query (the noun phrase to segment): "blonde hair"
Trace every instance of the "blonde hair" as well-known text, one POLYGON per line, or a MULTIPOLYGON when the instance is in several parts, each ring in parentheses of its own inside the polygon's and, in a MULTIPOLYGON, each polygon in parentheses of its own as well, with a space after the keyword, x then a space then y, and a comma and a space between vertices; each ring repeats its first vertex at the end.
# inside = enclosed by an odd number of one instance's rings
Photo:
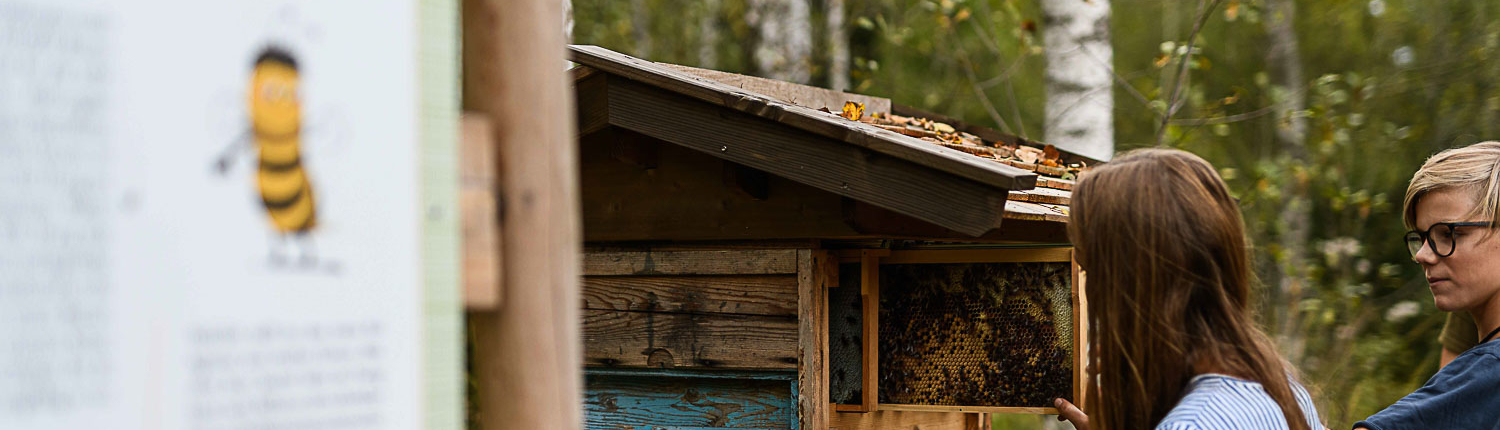
POLYGON ((1459 189, 1474 192, 1476 206, 1474 210, 1465 216, 1466 219, 1477 217, 1485 221, 1495 222, 1500 203, 1500 142, 1486 141, 1459 148, 1448 149, 1431 156, 1414 175, 1407 189, 1403 204, 1403 218, 1405 226, 1410 229, 1416 229, 1416 204, 1421 197, 1428 193, 1448 189, 1459 189))
POLYGON ((1309 429, 1288 377, 1292 369, 1280 358, 1269 338, 1257 326, 1252 311, 1252 273, 1241 213, 1223 180, 1209 163, 1193 154, 1173 149, 1139 149, 1124 154, 1082 176, 1075 187, 1068 231, 1081 265, 1093 274, 1085 285, 1090 326, 1103 329, 1091 330, 1089 361, 1097 380, 1086 391, 1084 408, 1096 430, 1124 430, 1154 428, 1181 399, 1198 363, 1205 364, 1232 375, 1259 382, 1281 409, 1291 430, 1309 429))

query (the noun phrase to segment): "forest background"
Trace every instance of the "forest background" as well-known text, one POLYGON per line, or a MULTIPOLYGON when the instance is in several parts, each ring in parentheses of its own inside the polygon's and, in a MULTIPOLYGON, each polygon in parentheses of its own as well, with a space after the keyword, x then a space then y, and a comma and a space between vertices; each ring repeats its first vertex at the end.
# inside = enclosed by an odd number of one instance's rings
MULTIPOLYGON (((1346 428, 1420 386, 1437 369, 1440 349, 1436 339, 1445 315, 1434 308, 1420 268, 1411 262, 1402 242, 1401 201, 1407 181, 1426 157, 1442 149, 1496 138, 1500 104, 1500 1, 1357 0, 572 0, 572 39, 653 60, 755 75, 873 95, 1038 140, 1048 137, 1048 88, 1048 25, 1060 22, 1059 12, 1043 1, 1104 2, 1107 27, 1093 35, 1109 41, 1101 54, 1073 60, 1108 63, 1113 131, 1099 127, 1117 150, 1162 145, 1195 152, 1216 165, 1240 201, 1259 269, 1261 321, 1313 392, 1324 422, 1332 429, 1346 428)), ((997 429, 1038 427, 1037 417, 996 417, 997 429)))

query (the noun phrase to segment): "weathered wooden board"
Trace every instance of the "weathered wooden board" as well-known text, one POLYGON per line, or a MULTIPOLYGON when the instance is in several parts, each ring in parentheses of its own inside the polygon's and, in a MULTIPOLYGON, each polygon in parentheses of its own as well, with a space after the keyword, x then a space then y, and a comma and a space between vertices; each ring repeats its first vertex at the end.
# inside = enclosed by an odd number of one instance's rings
POLYGON ((591 252, 584 255, 584 276, 623 276, 676 275, 765 275, 797 273, 796 250, 706 250, 702 251, 657 251, 591 252))
POLYGON ((970 414, 954 412, 918 412, 881 410, 876 412, 860 413, 833 413, 830 419, 829 430, 906 430, 910 429, 931 430, 980 430, 988 428, 983 414, 970 414))
POLYGON ((1071 192, 1068 191, 1050 188, 1039 187, 1031 190, 1019 191, 1010 191, 1009 198, 1013 201, 1019 201, 1037 203, 1060 205, 1069 205, 1071 201, 1071 192))
POLYGON ((787 103, 814 109, 826 108, 837 113, 849 101, 863 104, 867 115, 890 113, 892 103, 890 99, 886 98, 849 93, 776 80, 719 71, 665 63, 656 63, 667 68, 698 77, 707 79, 771 97, 787 103))
MULTIPOLYGON (((842 118, 810 108, 781 102, 769 97, 708 79, 693 76, 647 61, 595 46, 575 46, 570 47, 571 60, 619 76, 715 106, 719 106, 785 124, 811 134, 823 136, 987 184, 1009 189, 1030 189, 1035 185, 1035 174, 970 156, 958 151, 931 145, 914 138, 842 118)), ((610 105, 611 115, 616 112, 616 106, 610 105)))
POLYGON ((829 370, 828 365, 828 289, 839 282, 836 257, 830 251, 818 250, 798 250, 798 291, 799 353, 798 380, 799 384, 798 401, 798 420, 800 429, 820 430, 826 427, 830 411, 828 407, 829 370))
POLYGON ((706 154, 666 143, 660 143, 655 150, 656 168, 644 168, 637 163, 624 162, 614 155, 629 143, 615 134, 616 129, 583 138, 581 151, 582 199, 585 239, 591 242, 800 238, 856 235, 854 229, 842 221, 840 196, 773 175, 767 177, 765 199, 758 200, 736 192, 723 184, 722 177, 725 162, 706 154), (662 198, 663 193, 669 193, 673 198, 662 198))
POLYGON ((597 366, 670 368, 717 368, 773 370, 796 370, 798 361, 798 321, 793 317, 780 317, 721 314, 664 313, 603 310, 583 310, 583 335, 586 365, 597 366))
POLYGON ((496 309, 500 304, 502 273, 499 218, 497 212, 497 202, 499 195, 495 158, 494 135, 489 122, 482 114, 468 113, 461 118, 460 171, 460 190, 463 266, 463 287, 465 308, 472 311, 496 309))
MULTIPOLYGON (((1011 180, 983 182, 960 177, 951 172, 933 169, 901 158, 881 154, 821 136, 815 136, 781 123, 730 110, 625 79, 612 78, 607 82, 610 124, 674 143, 837 194, 873 204, 976 237, 998 227, 1003 213, 1006 187, 1019 185, 1011 180)), ((1033 187, 1035 178, 1029 175, 1025 188, 1033 187)))
POLYGON ((797 315, 798 303, 798 278, 790 275, 752 275, 743 276, 586 276, 583 281, 583 308, 593 310, 651 311, 677 313, 721 313, 793 317, 797 315))
POLYGON ((796 408, 793 402, 792 375, 788 374, 782 379, 733 379, 671 375, 656 373, 599 375, 591 372, 586 374, 584 408, 586 429, 592 430, 726 428, 793 429, 796 408))

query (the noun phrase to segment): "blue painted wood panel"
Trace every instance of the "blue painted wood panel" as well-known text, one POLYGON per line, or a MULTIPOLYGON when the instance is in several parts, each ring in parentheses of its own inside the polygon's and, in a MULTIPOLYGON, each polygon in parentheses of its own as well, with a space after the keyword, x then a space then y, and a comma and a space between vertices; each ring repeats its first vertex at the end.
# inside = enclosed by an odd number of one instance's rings
POLYGON ((739 372, 679 371, 655 369, 590 369, 585 372, 585 428, 591 430, 659 430, 756 429, 797 429, 795 372, 739 372))

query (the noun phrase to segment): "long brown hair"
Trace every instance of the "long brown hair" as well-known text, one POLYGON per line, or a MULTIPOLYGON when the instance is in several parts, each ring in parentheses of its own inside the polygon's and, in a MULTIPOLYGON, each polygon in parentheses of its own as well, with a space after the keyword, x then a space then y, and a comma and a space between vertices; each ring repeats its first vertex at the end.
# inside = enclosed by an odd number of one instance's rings
POLYGON ((1154 428, 1186 393, 1188 383, 1202 364, 1214 371, 1260 383, 1282 410, 1291 430, 1309 429, 1289 382, 1289 368, 1276 352, 1268 337, 1256 326, 1250 305, 1251 273, 1242 217, 1224 182, 1210 164, 1191 153, 1167 149, 1143 149, 1129 152, 1083 176, 1074 190, 1068 231, 1081 265, 1090 275, 1086 284, 1091 339, 1089 359, 1095 378, 1084 407, 1094 428, 1106 430, 1154 428))

